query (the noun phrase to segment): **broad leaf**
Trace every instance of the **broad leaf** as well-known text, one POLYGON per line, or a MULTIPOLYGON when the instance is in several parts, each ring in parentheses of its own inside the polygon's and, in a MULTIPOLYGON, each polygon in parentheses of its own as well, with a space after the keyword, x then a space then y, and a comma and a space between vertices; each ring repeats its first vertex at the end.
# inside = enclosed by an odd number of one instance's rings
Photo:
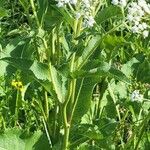
POLYGON ((64 20, 72 27, 73 30, 74 28, 73 29, 74 24, 74 19, 71 15, 67 10, 68 9, 60 8, 56 7, 58 6, 51 6, 56 10, 62 15, 64 20))
POLYGON ((84 114, 89 110, 91 104, 93 89, 96 83, 98 83, 100 81, 100 77, 93 77, 95 78, 91 77, 93 78, 87 78, 78 80, 76 88, 77 93, 76 94, 76 99, 77 103, 73 118, 73 122, 79 122, 84 114))
POLYGON ((65 100, 66 95, 67 91, 67 88, 68 82, 67 78, 59 74, 59 73, 55 68, 55 67, 50 64, 50 68, 51 80, 53 86, 53 90, 56 92, 58 100, 59 100, 59 102, 63 103, 65 100))
POLYGON ((123 72, 113 67, 111 67, 109 71, 109 76, 112 78, 114 78, 120 81, 122 81, 126 83, 130 84, 130 81, 123 72))
POLYGON ((49 69, 47 65, 46 64, 35 61, 34 62, 30 68, 29 68, 34 74, 37 79, 44 80, 50 80, 49 71, 49 69))
POLYGON ((114 6, 111 6, 107 7, 100 11, 99 12, 96 17, 96 20, 97 24, 100 24, 104 22, 109 19, 113 18, 114 17, 122 17, 122 12, 120 7, 114 6))
POLYGON ((4 133, 0 135, 0 149, 3 150, 30 150, 34 149, 35 150, 39 150, 44 148, 45 149, 49 149, 49 147, 50 147, 47 139, 45 135, 43 135, 41 131, 38 131, 34 133, 34 134, 30 136, 25 138, 21 138, 22 136, 22 131, 18 129, 7 129, 4 133))
POLYGON ((82 53, 82 56, 79 57, 76 61, 76 62, 78 66, 77 68, 80 69, 86 64, 89 58, 93 53, 95 50, 99 45, 101 41, 101 37, 98 35, 96 36, 91 38, 91 39, 88 43, 88 44, 85 48, 82 53))

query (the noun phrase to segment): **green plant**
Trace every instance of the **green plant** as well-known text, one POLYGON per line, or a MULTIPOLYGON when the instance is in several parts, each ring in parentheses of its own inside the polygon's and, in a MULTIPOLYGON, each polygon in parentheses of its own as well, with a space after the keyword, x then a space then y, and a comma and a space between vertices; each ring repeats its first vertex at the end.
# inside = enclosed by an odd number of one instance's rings
POLYGON ((149 98, 150 100, 149 89, 150 66, 149 57, 149 37, 136 36, 130 32, 130 23, 126 19, 126 10, 121 6, 114 6, 108 1, 70 1, 70 3, 62 1, 35 0, 17 0, 4 2, 3 14, 0 12, 1 29, 4 31, 1 34, 1 56, 0 63, 3 68, 2 73, 0 100, 1 109, 0 118, 2 133, 0 139, 0 148, 9 149, 7 142, 14 137, 17 137, 17 143, 21 145, 22 149, 40 149, 42 142, 47 135, 47 141, 44 143, 45 149, 58 149, 56 150, 79 149, 125 149, 130 148, 135 150, 139 148, 147 149, 150 143, 149 138, 150 133, 148 125, 149 121, 149 98), (5 9, 9 9, 10 13, 7 14, 5 9), (25 138, 21 137, 23 131, 25 138), (6 141, 6 146, 2 141, 6 141), (21 129, 12 129, 17 127, 21 129), (34 138, 37 140, 31 142, 34 138), (17 21, 21 21, 19 25, 17 21), (9 7, 10 2, 12 7, 9 7))

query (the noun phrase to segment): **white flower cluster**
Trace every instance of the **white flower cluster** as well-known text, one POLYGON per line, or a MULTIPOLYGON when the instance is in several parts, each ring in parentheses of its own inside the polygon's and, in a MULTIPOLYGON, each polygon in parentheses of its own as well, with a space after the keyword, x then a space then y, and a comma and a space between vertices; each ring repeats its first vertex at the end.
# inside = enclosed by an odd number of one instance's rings
MULTIPOLYGON (((129 3, 127 10, 128 10, 127 19, 129 22, 129 23, 132 27, 131 26, 131 31, 134 33, 141 34, 144 38, 148 37, 149 33, 149 28, 150 28, 147 22, 148 19, 146 18, 149 14, 150 17, 150 4, 149 4, 144 0, 137 0, 137 2, 133 2, 129 3)), ((127 0, 112 0, 111 4, 112 3, 114 5, 118 5, 122 7, 125 7, 127 4, 127 0)))
POLYGON ((79 11, 80 15, 83 16, 83 27, 89 27, 87 28, 93 27, 93 26, 95 22, 94 17, 92 15, 92 8, 93 4, 92 0, 82 0, 81 3, 81 7, 79 11))
POLYGON ((138 0, 138 2, 134 2, 130 3, 128 9, 128 13, 127 18, 130 24, 132 25, 131 30, 133 33, 137 33, 142 34, 144 38, 148 37, 149 33, 148 28, 149 30, 149 27, 147 23, 146 22, 146 16, 150 15, 150 4, 149 4, 144 0, 138 0))
POLYGON ((112 0, 111 4, 112 3, 114 5, 118 5, 122 7, 125 7, 127 4, 127 0, 112 0))
MULTIPOLYGON (((92 14, 92 9, 94 1, 92 0, 80 0, 79 4, 78 5, 78 10, 74 11, 76 12, 75 15, 76 19, 80 19, 80 17, 83 17, 83 27, 89 27, 87 28, 93 27, 93 26, 95 22, 94 18, 92 14)), ((56 0, 57 2, 57 7, 63 7, 68 4, 70 4, 76 6, 76 5, 78 1, 76 0, 56 0)))
POLYGON ((69 3, 73 5, 76 5, 77 1, 78 0, 55 0, 59 3, 57 3, 57 7, 62 7, 69 3))
POLYGON ((133 101, 142 102, 143 96, 143 95, 139 93, 139 90, 136 90, 132 92, 131 97, 131 101, 133 101))

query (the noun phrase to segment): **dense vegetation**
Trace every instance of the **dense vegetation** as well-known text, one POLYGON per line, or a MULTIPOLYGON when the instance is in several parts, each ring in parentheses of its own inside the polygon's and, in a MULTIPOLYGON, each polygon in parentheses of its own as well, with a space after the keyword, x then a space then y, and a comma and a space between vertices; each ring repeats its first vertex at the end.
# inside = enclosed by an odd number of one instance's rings
POLYGON ((150 37, 149 33, 150 25, 150 4, 144 0, 73 0, 0 0, 0 104, 0 150, 65 150, 123 150, 127 149, 132 150, 149 150, 150 144, 150 60, 150 37))

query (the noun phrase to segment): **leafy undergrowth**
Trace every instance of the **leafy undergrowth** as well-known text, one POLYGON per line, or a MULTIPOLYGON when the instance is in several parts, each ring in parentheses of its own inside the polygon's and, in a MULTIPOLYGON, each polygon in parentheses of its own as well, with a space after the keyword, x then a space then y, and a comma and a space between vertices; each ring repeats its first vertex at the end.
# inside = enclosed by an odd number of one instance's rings
POLYGON ((11 128, 6 130, 5 131, 5 132, 0 134, 0 149, 3 150, 41 150, 41 149, 45 150, 49 149, 49 143, 47 139, 46 135, 44 135, 41 131, 37 131, 34 133, 28 133, 23 131, 23 130, 16 128, 11 128))
POLYGON ((104 150, 149 150, 150 144, 150 129, 149 125, 150 121, 150 36, 149 32, 150 26, 150 4, 145 0, 86 0, 0 0, 0 104, 0 150, 104 150))

